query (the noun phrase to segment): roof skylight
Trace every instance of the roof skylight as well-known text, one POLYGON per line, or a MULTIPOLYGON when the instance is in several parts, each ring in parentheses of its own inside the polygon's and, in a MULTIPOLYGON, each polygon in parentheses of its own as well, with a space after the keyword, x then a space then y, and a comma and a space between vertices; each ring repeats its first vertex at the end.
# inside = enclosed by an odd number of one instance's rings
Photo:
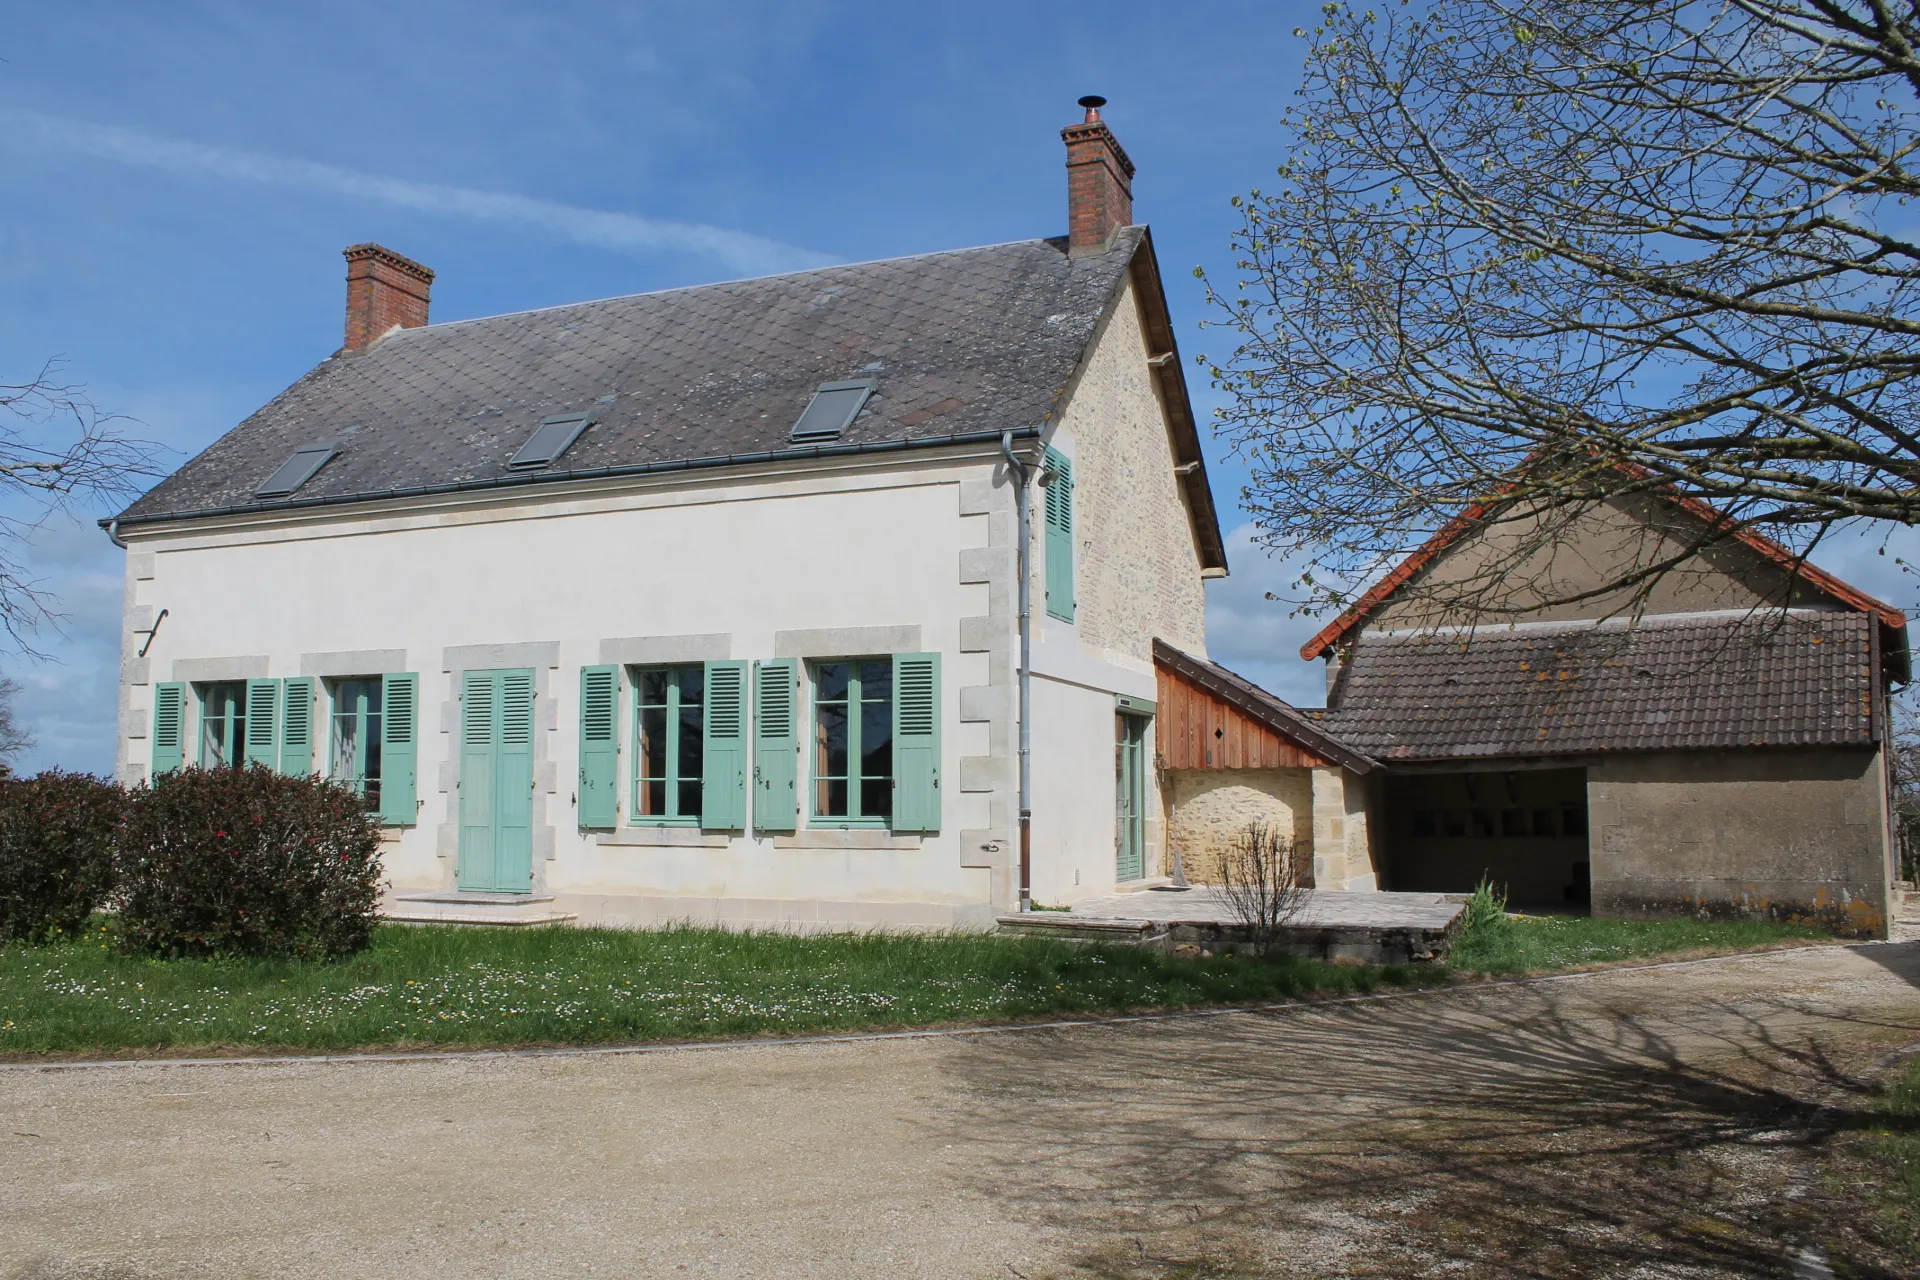
POLYGON ((302 446, 277 468, 254 492, 254 499, 270 499, 290 496, 309 480, 337 451, 333 442, 319 442, 302 446))
POLYGON ((866 378, 823 383, 819 386, 791 431, 791 442, 796 443, 817 443, 837 439, 853 421, 873 391, 876 379, 866 378))
POLYGON ((593 419, 588 414, 567 414, 548 417, 508 463, 509 470, 532 470, 546 467, 563 454, 592 423, 593 419))

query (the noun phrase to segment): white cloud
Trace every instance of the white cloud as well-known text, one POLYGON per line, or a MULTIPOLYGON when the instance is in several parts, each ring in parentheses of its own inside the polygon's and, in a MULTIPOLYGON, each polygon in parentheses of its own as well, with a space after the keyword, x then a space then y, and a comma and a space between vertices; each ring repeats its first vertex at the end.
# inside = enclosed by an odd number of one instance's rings
POLYGON ((1276 560, 1253 542, 1254 525, 1245 523, 1227 535, 1228 561, 1233 570, 1228 578, 1209 581, 1206 592, 1209 657, 1298 707, 1324 706, 1324 664, 1299 658, 1298 648, 1324 625, 1318 619, 1289 617, 1290 605, 1265 599, 1266 593, 1284 594, 1295 575, 1290 563, 1276 560))
POLYGON ((517 195, 387 177, 308 161, 199 144, 119 127, 79 122, 35 112, 0 108, 0 138, 13 144, 32 143, 128 165, 179 174, 201 174, 239 181, 306 189, 450 216, 536 227, 574 243, 620 251, 679 251, 706 254, 745 274, 763 274, 828 265, 836 259, 756 235, 702 224, 655 219, 624 213, 592 209, 517 195))

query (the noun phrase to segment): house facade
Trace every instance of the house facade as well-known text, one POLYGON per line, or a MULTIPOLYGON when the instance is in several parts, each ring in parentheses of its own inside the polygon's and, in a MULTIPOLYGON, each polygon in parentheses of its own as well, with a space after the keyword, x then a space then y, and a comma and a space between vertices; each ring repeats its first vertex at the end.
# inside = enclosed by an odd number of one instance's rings
POLYGON ((391 913, 404 918, 559 919, 628 924, 684 919, 806 927, 975 925, 1032 899, 1067 901, 1148 877, 1164 860, 1166 814, 1155 761, 1156 637, 1205 656, 1203 581, 1227 566, 1149 232, 1131 221, 1131 163, 1093 106, 1067 141, 1070 235, 430 325, 431 271, 377 245, 349 249, 346 345, 107 524, 128 562, 118 775, 135 785, 184 766, 253 763, 348 781, 382 819, 391 913))

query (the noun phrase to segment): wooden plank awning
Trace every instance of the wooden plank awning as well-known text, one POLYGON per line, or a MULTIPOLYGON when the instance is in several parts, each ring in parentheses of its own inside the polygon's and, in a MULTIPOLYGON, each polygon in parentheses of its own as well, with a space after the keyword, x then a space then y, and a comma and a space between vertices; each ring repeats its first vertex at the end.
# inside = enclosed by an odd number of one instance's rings
POLYGON ((1161 767, 1172 769, 1226 769, 1344 767, 1359 774, 1377 768, 1375 761, 1329 735, 1287 703, 1225 668, 1186 654, 1156 638, 1154 648, 1158 690, 1155 736, 1161 767))

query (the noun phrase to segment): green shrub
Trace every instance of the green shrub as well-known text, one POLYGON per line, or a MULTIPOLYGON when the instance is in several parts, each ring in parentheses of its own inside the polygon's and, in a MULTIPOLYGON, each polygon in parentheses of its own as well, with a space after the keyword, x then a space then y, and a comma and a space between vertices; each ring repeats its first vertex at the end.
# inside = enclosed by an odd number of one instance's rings
POLYGON ((1497 890, 1489 879, 1483 877, 1464 906, 1462 932, 1499 930, 1510 925, 1511 921, 1506 911, 1507 901, 1505 893, 1497 890))
POLYGON ((0 942, 42 943, 59 934, 71 935, 103 904, 113 887, 115 838, 125 812, 127 795, 119 786, 89 774, 50 770, 33 777, 0 779, 0 942))
POLYGON ((361 798, 348 789, 321 778, 285 776, 255 765, 240 769, 185 769, 162 776, 153 787, 134 792, 121 844, 119 896, 122 944, 130 949, 170 956, 247 955, 317 959, 349 955, 369 944, 379 899, 378 831, 361 798))

